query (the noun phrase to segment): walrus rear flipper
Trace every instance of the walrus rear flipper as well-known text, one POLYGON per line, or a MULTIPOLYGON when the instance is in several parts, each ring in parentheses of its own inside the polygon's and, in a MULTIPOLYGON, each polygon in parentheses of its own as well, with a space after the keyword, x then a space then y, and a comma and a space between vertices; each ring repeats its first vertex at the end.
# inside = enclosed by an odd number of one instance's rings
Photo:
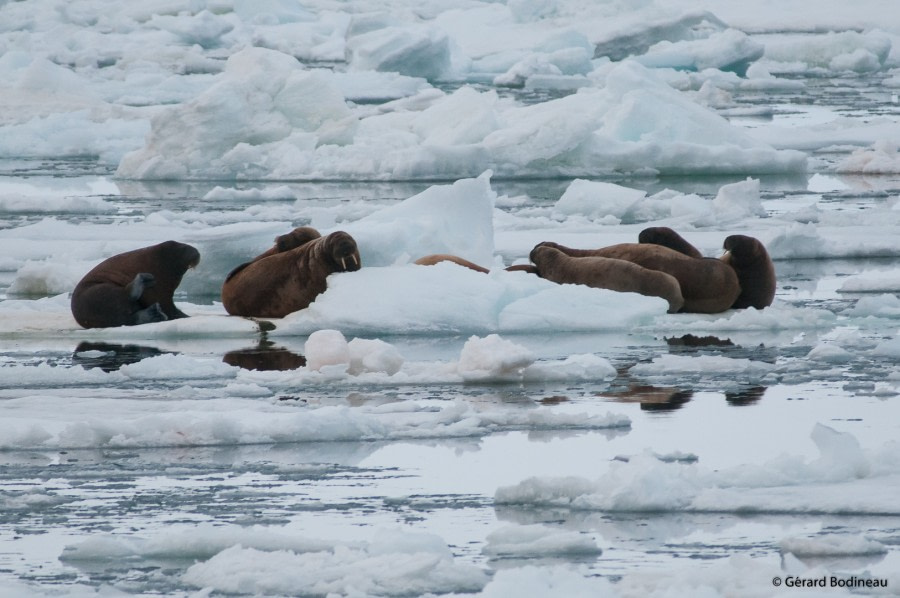
POLYGON ((154 304, 146 308, 137 311, 132 314, 131 319, 133 321, 128 322, 128 325, 137 325, 165 321, 169 319, 163 311, 159 303, 154 303, 154 304))

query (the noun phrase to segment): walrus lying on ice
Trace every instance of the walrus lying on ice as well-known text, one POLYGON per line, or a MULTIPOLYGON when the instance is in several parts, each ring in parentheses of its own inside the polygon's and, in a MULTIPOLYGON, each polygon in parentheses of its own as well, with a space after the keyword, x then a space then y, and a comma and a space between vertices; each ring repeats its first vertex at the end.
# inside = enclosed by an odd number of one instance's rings
POLYGON ((733 235, 726 238, 724 245, 726 252, 720 259, 704 258, 698 250, 669 227, 653 227, 640 232, 639 243, 625 243, 598 249, 583 250, 570 248, 549 242, 538 244, 530 255, 540 276, 562 283, 568 282, 662 297, 669 301, 671 313, 677 302, 677 296, 672 289, 670 280, 646 272, 651 271, 664 273, 676 278, 684 303, 678 311, 700 313, 718 313, 726 310, 750 307, 761 309, 770 305, 774 298, 776 283, 773 263, 761 242, 754 238, 742 235, 733 235), (639 266, 640 270, 625 268, 620 264, 598 261, 598 259, 623 260, 639 266), (565 260, 545 250, 538 251, 540 247, 552 248, 574 261, 565 260))
POLYGON ((176 241, 167 241, 156 245, 131 251, 113 256, 100 263, 84 276, 74 289, 71 300, 71 311, 78 324, 86 328, 126 326, 188 317, 174 305, 173 295, 185 272, 199 263, 200 255, 196 248, 176 241))
POLYGON ((225 309, 229 314, 250 317, 279 318, 307 307, 327 288, 326 279, 330 273, 359 270, 361 266, 360 255, 355 241, 347 232, 338 231, 323 237, 314 228, 302 227, 278 237, 274 246, 251 261, 238 266, 228 274, 224 282, 221 295, 225 309))

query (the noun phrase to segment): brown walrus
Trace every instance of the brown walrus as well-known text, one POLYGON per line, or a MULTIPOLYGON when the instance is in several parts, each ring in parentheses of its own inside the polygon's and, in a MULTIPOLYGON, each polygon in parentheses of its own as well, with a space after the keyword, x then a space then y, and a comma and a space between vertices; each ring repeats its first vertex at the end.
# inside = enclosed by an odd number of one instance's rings
POLYGON ((776 277, 773 263, 763 244, 755 238, 743 235, 731 235, 725 239, 724 244, 725 253, 720 259, 735 270, 741 287, 741 293, 731 307, 738 308, 753 307, 760 310, 772 304, 776 289, 776 277))
POLYGON ((307 307, 327 288, 326 279, 330 273, 359 270, 361 265, 360 255, 355 241, 347 232, 339 231, 323 237, 313 228, 302 227, 277 238, 274 246, 251 261, 237 267, 228 274, 222 288, 222 298, 225 309, 229 314, 241 316, 279 318, 307 307))
POLYGON ((638 242, 644 244, 652 244, 664 246, 694 258, 704 258, 701 252, 672 229, 668 227, 650 227, 643 230, 639 233, 638 242))
POLYGON ((76 286, 71 297, 71 310, 78 324, 86 328, 109 327, 134 325, 186 317, 174 304, 173 295, 185 272, 199 263, 200 255, 196 248, 176 241, 167 241, 156 245, 127 252, 110 257, 99 264, 86 274, 76 286))
MULTIPOLYGON (((542 269, 542 264, 535 260, 535 251, 540 247, 552 247, 573 258, 600 257, 618 259, 638 265, 645 269, 669 274, 677 280, 684 303, 679 311, 697 313, 718 313, 731 308, 741 291, 736 271, 723 261, 713 258, 696 258, 662 245, 635 243, 625 243, 598 249, 586 250, 568 248, 552 242, 544 242, 535 247, 531 255, 540 276, 546 277, 542 269)), ((642 280, 633 281, 626 279, 624 285, 639 286, 646 283, 642 280)), ((665 284, 655 296, 666 296, 661 293, 670 293, 665 284)), ((584 262, 582 269, 590 269, 595 262, 584 262)), ((605 284, 623 286, 623 282, 606 282, 605 284)))
MULTIPOLYGON (((452 254, 430 254, 417 259, 414 263, 418 265, 424 265, 428 266, 437 264, 443 262, 451 262, 481 273, 489 273, 490 270, 463 258, 452 254)), ((510 272, 517 271, 522 271, 534 274, 537 274, 537 269, 531 264, 519 264, 506 267, 505 270, 510 272)))
POLYGON ((572 257, 559 248, 550 244, 540 244, 531 251, 530 258, 535 265, 540 277, 562 284, 577 284, 623 292, 635 292, 644 295, 665 298, 669 304, 669 313, 675 313, 681 310, 685 302, 678 280, 670 274, 657 270, 649 269, 635 263, 621 259, 598 256, 572 257))
POLYGON ((443 262, 451 262, 478 272, 485 273, 489 273, 488 269, 458 256, 450 254, 430 254, 417 259, 414 263, 418 265, 424 265, 428 266, 437 264, 443 262))

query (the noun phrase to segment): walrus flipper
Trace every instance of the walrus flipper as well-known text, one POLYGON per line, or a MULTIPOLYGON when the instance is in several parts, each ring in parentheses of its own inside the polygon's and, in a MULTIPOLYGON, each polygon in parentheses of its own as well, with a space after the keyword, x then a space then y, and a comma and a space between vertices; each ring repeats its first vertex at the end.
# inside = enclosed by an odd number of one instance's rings
POLYGON ((138 301, 141 297, 146 289, 151 288, 155 285, 156 281, 153 274, 143 272, 137 274, 133 280, 125 287, 130 298, 134 301, 138 301))
POLYGON ((165 321, 169 319, 163 311, 159 303, 157 302, 150 306, 133 313, 127 325, 137 325, 165 321))

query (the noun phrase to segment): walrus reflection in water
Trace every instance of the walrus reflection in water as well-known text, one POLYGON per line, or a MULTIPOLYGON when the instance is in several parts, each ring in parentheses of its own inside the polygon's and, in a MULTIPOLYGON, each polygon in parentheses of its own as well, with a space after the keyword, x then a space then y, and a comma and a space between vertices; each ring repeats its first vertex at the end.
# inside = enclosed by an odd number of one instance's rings
POLYGON ((264 371, 284 371, 297 369, 306 365, 306 358, 283 347, 277 347, 270 341, 261 341, 257 347, 253 348, 230 351, 223 356, 223 363, 249 370, 264 371))
POLYGON ((176 241, 167 241, 156 245, 131 251, 113 256, 103 261, 86 274, 76 286, 71 296, 71 310, 76 321, 84 328, 127 326, 188 317, 174 305, 173 295, 186 271, 200 263, 200 254, 196 248, 176 241))
POLYGON ((300 227, 289 233, 278 237, 274 246, 252 260, 237 267, 228 274, 222 288, 223 305, 229 314, 242 316, 279 318, 308 307, 327 287, 326 279, 331 273, 357 271, 361 266, 360 256, 355 240, 346 232, 338 231, 322 237, 318 231, 309 227, 300 227))

